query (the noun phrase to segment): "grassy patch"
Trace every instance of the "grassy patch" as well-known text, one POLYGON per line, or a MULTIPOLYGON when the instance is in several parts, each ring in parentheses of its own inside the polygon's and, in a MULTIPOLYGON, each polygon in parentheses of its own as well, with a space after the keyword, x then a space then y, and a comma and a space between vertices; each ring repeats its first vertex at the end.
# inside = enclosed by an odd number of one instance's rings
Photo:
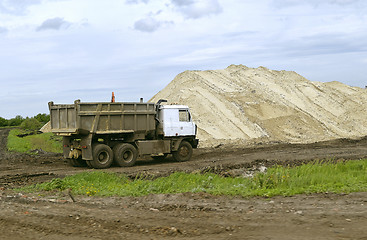
POLYGON ((367 159, 353 161, 334 163, 322 163, 316 162, 292 168, 277 166, 268 169, 267 173, 258 173, 252 178, 227 178, 217 175, 208 173, 204 174, 175 173, 167 177, 160 178, 153 180, 140 179, 130 180, 125 176, 101 171, 87 172, 82 173, 60 179, 53 179, 52 181, 23 188, 22 190, 31 191, 50 191, 55 190, 60 191, 71 188, 73 193, 83 195, 112 196, 139 196, 151 194, 161 194, 189 192, 205 192, 216 195, 260 196, 264 196, 269 197, 277 195, 282 195, 287 196, 305 193, 318 193, 323 192, 346 193, 361 191, 367 191, 367 159))
POLYGON ((8 138, 7 147, 9 151, 12 151, 26 153, 30 153, 30 151, 37 149, 41 149, 44 151, 49 152, 62 153, 62 138, 55 135, 51 133, 46 133, 31 135, 22 138, 17 136, 17 135, 26 133, 24 132, 28 132, 26 131, 18 129, 12 129, 9 133, 8 138))

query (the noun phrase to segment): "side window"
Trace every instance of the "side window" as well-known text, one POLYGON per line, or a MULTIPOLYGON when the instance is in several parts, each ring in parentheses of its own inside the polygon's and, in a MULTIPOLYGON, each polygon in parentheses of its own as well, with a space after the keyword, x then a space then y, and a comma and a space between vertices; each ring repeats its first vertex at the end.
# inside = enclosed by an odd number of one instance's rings
POLYGON ((179 121, 184 122, 189 122, 190 120, 189 114, 187 110, 179 110, 179 121))

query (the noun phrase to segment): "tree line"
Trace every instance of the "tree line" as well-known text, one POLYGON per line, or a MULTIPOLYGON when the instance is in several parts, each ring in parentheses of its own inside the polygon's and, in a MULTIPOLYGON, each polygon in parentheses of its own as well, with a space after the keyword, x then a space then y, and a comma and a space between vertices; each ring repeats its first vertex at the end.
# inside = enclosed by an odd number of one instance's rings
POLYGON ((22 116, 18 115, 15 117, 10 119, 6 119, 2 117, 0 117, 0 127, 5 127, 9 126, 10 127, 15 126, 19 126, 25 129, 37 130, 50 120, 50 116, 47 114, 43 113, 43 114, 40 113, 36 115, 37 116, 23 118, 22 116))

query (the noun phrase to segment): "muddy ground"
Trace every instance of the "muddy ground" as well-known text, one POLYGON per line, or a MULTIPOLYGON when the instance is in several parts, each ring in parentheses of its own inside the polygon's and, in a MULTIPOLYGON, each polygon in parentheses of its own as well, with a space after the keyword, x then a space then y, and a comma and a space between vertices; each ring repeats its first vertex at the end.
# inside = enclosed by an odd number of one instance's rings
MULTIPOLYGON (((43 195, 18 193, 11 190, 12 188, 84 171, 91 171, 91 169, 70 167, 60 154, 52 154, 41 151, 36 155, 10 153, 6 151, 6 138, 9 130, 0 128, 0 223, 1 239, 172 239, 176 238, 185 239, 367 239, 367 192, 347 194, 323 194, 301 195, 292 197, 252 198, 230 197, 188 193, 163 195, 151 195, 143 197, 115 197, 105 198, 74 196, 77 202, 73 202, 67 192, 43 195)), ((141 174, 154 177, 165 176, 175 171, 196 172, 214 172, 226 176, 237 176, 250 173, 263 166, 267 167, 275 164, 290 165, 297 165, 317 159, 336 160, 345 160, 367 158, 367 137, 356 140, 344 139, 304 145, 279 144, 275 145, 259 145, 245 148, 221 147, 209 149, 196 149, 192 161, 180 163, 173 162, 171 158, 161 161, 155 161, 148 159, 141 159, 136 166, 128 168, 112 167, 106 171, 124 173, 132 177, 141 174)))

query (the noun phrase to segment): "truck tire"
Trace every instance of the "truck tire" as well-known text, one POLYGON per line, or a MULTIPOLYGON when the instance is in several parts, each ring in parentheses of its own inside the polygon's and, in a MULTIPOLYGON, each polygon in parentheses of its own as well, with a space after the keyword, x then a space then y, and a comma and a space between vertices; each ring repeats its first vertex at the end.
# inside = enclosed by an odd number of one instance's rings
POLYGON ((110 167, 113 162, 113 153, 110 147, 104 144, 96 144, 94 145, 93 146, 93 160, 92 160, 89 162, 92 167, 94 168, 101 169, 110 167))
POLYGON ((182 141, 179 146, 177 151, 173 152, 172 153, 174 159, 179 162, 182 162, 190 160, 192 155, 193 151, 192 147, 190 143, 186 141, 182 141))
POLYGON ((73 159, 69 158, 68 161, 69 165, 73 166, 74 167, 83 167, 87 166, 86 161, 78 158, 79 159, 73 159))
POLYGON ((87 160, 85 161, 87 165, 89 168, 93 168, 92 164, 90 163, 93 161, 89 160, 87 160))
POLYGON ((137 150, 133 145, 126 143, 122 144, 119 144, 114 147, 114 160, 117 165, 121 167, 129 167, 134 165, 137 159, 138 154, 137 150))

